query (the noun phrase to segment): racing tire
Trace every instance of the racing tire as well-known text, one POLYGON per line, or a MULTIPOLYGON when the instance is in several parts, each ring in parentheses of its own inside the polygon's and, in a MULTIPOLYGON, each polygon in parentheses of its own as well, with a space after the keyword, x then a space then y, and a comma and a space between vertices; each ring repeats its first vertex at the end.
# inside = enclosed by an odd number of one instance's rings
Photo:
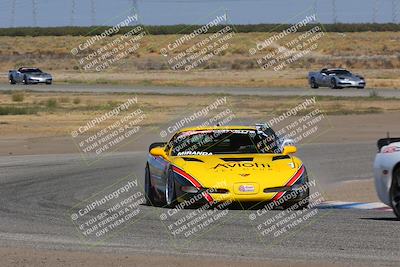
POLYGON ((310 83, 311 88, 314 89, 318 89, 319 87, 320 86, 316 83, 315 78, 311 78, 310 83))
MULTIPOLYGON (((283 203, 282 208, 284 209, 288 209, 292 207, 293 207, 293 210, 301 210, 308 209, 310 197, 310 189, 308 186, 305 192, 305 196, 300 200, 296 202, 290 202, 283 203), (294 207, 292 206, 297 205, 294 207)), ((308 184, 309 182, 308 176, 304 182, 304 184, 308 184)))
POLYGON ((398 217, 396 218, 400 219, 400 166, 393 171, 393 173, 392 182, 390 190, 390 201, 394 214, 398 217))
POLYGON ((295 202, 287 202, 282 204, 282 209, 286 210, 290 208, 291 208, 294 210, 301 210, 308 209, 309 203, 309 189, 307 189, 306 195, 302 200, 295 202))
POLYGON ((145 203, 147 206, 151 206, 155 205, 154 195, 154 191, 151 184, 150 173, 149 167, 147 163, 146 165, 145 170, 145 195, 146 203, 145 203))
POLYGON ((165 202, 167 207, 171 208, 175 207, 177 203, 176 196, 175 185, 175 181, 172 169, 170 167, 167 174, 165 190, 165 202))
MULTIPOLYGON (((304 198, 298 202, 297 201, 298 206, 298 210, 308 209, 310 200, 310 189, 311 188, 307 187, 304 198)), ((309 179, 308 176, 305 180, 305 184, 309 184, 309 179)))
POLYGON ((357 89, 364 89, 366 87, 362 86, 358 86, 360 87, 357 87, 357 89))
POLYGON ((50 82, 46 82, 46 85, 51 85, 52 84, 51 80, 50 82))
POLYGON ((13 85, 17 83, 16 82, 12 76, 10 76, 9 79, 9 83, 13 85))
POLYGON ((332 78, 330 84, 330 88, 333 89, 338 89, 338 87, 336 83, 336 79, 332 78))
POLYGON ((24 84, 27 85, 29 84, 29 82, 26 76, 24 76, 23 81, 24 84))

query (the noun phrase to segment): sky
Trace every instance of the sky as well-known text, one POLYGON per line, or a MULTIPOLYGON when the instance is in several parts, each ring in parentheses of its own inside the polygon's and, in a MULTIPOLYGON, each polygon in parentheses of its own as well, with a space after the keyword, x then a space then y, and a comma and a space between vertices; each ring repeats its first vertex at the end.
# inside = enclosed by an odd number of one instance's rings
POLYGON ((39 26, 45 27, 50 26, 65 26, 70 25, 77 26, 104 25, 114 25, 130 12, 132 6, 136 6, 139 17, 141 22, 148 25, 197 24, 207 23, 211 14, 222 10, 226 10, 229 18, 229 22, 234 24, 289 23, 292 18, 308 10, 315 10, 320 22, 325 23, 339 22, 348 23, 366 23, 375 21, 379 23, 392 22, 400 23, 400 0, 271 0, 0 0, 0 27, 39 26))

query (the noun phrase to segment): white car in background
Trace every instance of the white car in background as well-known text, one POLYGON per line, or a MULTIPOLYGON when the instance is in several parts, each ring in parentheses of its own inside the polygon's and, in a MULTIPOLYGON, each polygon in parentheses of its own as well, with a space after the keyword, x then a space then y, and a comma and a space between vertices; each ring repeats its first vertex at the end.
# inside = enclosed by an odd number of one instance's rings
POLYGON ((378 140, 378 152, 375 158, 374 167, 374 171, 375 183, 376 189, 378 196, 382 202, 391 207, 398 218, 400 219, 400 138, 386 138, 378 140))

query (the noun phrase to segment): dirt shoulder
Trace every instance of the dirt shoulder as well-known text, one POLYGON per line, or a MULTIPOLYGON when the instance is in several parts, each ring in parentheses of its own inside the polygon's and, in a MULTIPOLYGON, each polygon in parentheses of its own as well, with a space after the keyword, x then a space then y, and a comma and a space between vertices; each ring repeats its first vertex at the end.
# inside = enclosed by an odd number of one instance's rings
MULTIPOLYGON (((68 130, 73 128, 68 120, 62 121, 69 116, 59 117, 35 117, 31 118, 15 116, 12 118, 6 118, 0 117, 0 121, 7 121, 8 124, 2 125, 0 144, 0 156, 17 155, 52 154, 75 153, 79 153, 68 130)), ((320 135, 310 141, 312 143, 355 143, 366 142, 375 143, 377 139, 385 137, 387 132, 400 135, 400 124, 392 123, 398 119, 399 113, 395 112, 393 113, 358 115, 332 115, 327 117, 331 126, 320 135), (385 125, 384 129, 381 125, 385 125)), ((156 133, 146 136, 141 142, 133 142, 123 147, 118 151, 143 151, 147 149, 147 144, 160 139, 161 138, 156 133)), ((78 120, 71 120, 77 125, 78 120)), ((259 121, 254 118, 254 122, 259 121)))
POLYGON ((229 259, 223 257, 219 258, 207 256, 168 256, 156 254, 126 253, 127 254, 113 253, 102 253, 88 252, 70 251, 48 250, 21 248, 0 248, 0 256, 2 260, 2 266, 6 267, 23 266, 78 266, 128 266, 132 267, 153 266, 175 267, 184 266, 188 266, 188 261, 192 267, 200 266, 222 266, 239 267, 244 266, 265 267, 280 266, 287 267, 295 265, 301 267, 312 266, 310 267, 323 266, 331 267, 336 266, 345 266, 345 265, 326 263, 315 263, 295 261, 291 262, 275 260, 269 260, 229 259))

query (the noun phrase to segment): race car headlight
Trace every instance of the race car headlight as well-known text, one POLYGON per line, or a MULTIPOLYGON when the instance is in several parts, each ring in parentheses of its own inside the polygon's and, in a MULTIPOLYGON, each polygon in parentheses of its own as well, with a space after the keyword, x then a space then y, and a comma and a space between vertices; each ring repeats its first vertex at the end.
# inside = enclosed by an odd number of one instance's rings
POLYGON ((307 191, 307 189, 309 189, 308 176, 306 169, 304 167, 304 171, 302 175, 298 181, 296 181, 296 183, 292 185, 291 189, 292 191, 296 191, 300 193, 303 193, 307 191))
POLYGON ((308 176, 306 168, 304 168, 304 171, 300 178, 294 183, 292 187, 295 187, 304 185, 308 180, 308 176))

